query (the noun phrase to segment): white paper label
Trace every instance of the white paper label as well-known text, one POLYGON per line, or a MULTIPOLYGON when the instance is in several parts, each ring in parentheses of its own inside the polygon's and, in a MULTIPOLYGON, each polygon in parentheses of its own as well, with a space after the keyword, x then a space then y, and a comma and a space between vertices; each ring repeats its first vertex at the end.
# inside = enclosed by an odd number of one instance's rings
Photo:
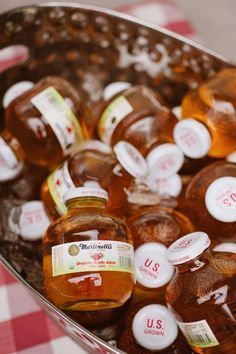
POLYGON ((77 143, 83 140, 83 135, 81 127, 77 119, 66 101, 59 93, 59 92, 52 87, 49 87, 32 98, 31 101, 36 108, 38 109, 49 124, 56 136, 60 145, 65 156, 71 153, 75 147, 77 143))
POLYGON ((115 129, 121 121, 126 116, 133 111, 133 108, 126 98, 122 95, 113 100, 104 111, 100 119, 98 127, 99 135, 102 141, 110 146, 112 135, 115 129))
POLYGON ((94 240, 96 241, 82 241, 66 243, 52 247, 52 270, 53 276, 79 272, 100 271, 115 271, 133 273, 134 269, 133 263, 134 257, 134 253, 133 246, 125 242, 113 241, 108 240, 104 241, 94 240))
POLYGON ((186 323, 177 321, 177 323, 186 339, 190 346, 204 348, 211 347, 219 345, 219 343, 217 339, 211 329, 206 320, 200 320, 202 321, 190 322, 186 323))
POLYGON ((49 191, 57 207, 59 213, 62 215, 67 211, 67 209, 63 201, 64 194, 69 190, 72 189, 76 187, 74 183, 71 178, 68 168, 68 164, 66 161, 62 166, 54 171, 48 178, 47 182, 49 191))

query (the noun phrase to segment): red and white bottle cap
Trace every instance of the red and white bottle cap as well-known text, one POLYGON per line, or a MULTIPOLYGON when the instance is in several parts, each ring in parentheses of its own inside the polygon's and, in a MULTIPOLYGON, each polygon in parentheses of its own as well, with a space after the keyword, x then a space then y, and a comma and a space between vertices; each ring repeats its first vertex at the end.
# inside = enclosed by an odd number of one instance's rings
POLYGON ((158 146, 151 151, 147 156, 146 159, 150 172, 155 175, 157 179, 166 178, 178 172, 182 166, 184 162, 184 156, 182 152, 179 147, 174 144, 167 143, 158 146))
POLYGON ((9 218, 9 225, 13 232, 15 232, 21 236, 24 239, 28 241, 35 241, 41 239, 47 228, 50 224, 50 221, 46 213, 42 201, 29 201, 31 202, 24 203, 21 207, 21 211, 20 215, 19 220, 16 225, 13 219, 9 218))
POLYGON ((229 243, 223 243, 219 244, 213 248, 213 251, 220 252, 224 252, 236 254, 236 243, 231 242, 233 243, 227 242, 229 243))
POLYGON ((152 304, 143 307, 136 313, 133 319, 132 325, 132 329, 133 335, 138 344, 144 348, 148 350, 155 351, 159 351, 169 347, 176 340, 178 333, 178 327, 173 315, 170 312, 167 307, 157 304, 152 304))
POLYGON ((154 242, 149 242, 142 245, 135 250, 134 259, 134 269, 137 282, 143 286, 149 288, 157 288, 161 287, 165 285, 169 282, 172 277, 174 273, 174 267, 168 262, 167 257, 167 247, 160 243, 154 242))
POLYGON ((182 108, 181 106, 177 106, 173 108, 172 107, 172 112, 178 120, 181 120, 182 118, 182 108))
POLYGON ((118 82, 115 82, 108 84, 105 88, 103 92, 103 96, 104 100, 108 100, 114 96, 118 93, 123 91, 131 87, 131 84, 127 82, 120 81, 116 81, 118 82))
POLYGON ((182 188, 182 181, 179 175, 175 174, 165 179, 155 179, 155 176, 151 175, 148 178, 148 185, 150 189, 154 191, 158 191, 161 196, 165 196, 164 195, 173 197, 177 197, 180 195, 182 188))
POLYGON ((18 82, 9 87, 5 94, 4 93, 2 104, 4 109, 6 109, 13 100, 25 92, 31 89, 34 85, 34 83, 30 81, 22 81, 18 82))
POLYGON ((216 219, 223 222, 236 222, 236 177, 225 176, 227 177, 222 177, 217 179, 211 183, 207 190, 205 197, 205 201, 206 207, 209 213, 216 219))
POLYGON ((91 150, 98 151, 107 154, 112 154, 112 150, 109 146, 102 142, 98 140, 94 140, 93 139, 89 140, 86 140, 81 142, 78 146, 76 150, 76 151, 80 151, 91 150))
POLYGON ((211 147, 211 136, 207 128, 201 123, 193 119, 189 118, 179 121, 175 126, 173 134, 174 134, 174 138, 176 143, 187 157, 195 159, 201 158, 206 156, 211 147))
POLYGON ((108 194, 105 190, 101 188, 91 187, 79 187, 70 190, 66 192, 63 198, 64 202, 65 203, 70 200, 77 198, 91 197, 95 197, 101 199, 108 200, 108 194))
POLYGON ((129 143, 125 141, 119 141, 114 147, 114 151, 118 160, 125 170, 131 175, 136 178, 145 176, 148 172, 148 167, 146 162, 144 158, 141 154, 134 146, 129 143))
POLYGON ((210 244, 210 240, 207 234, 203 232, 194 232, 182 237, 169 246, 167 254, 168 259, 171 264, 176 265, 180 264, 185 263, 197 257, 202 253, 208 248, 210 244))
POLYGON ((6 182, 11 180, 17 177, 21 172, 23 168, 23 163, 17 160, 16 156, 10 146, 6 143, 4 139, 0 137, 0 182, 6 182))
POLYGON ((227 161, 231 163, 236 163, 236 151, 233 151, 233 152, 229 154, 226 158, 227 161))

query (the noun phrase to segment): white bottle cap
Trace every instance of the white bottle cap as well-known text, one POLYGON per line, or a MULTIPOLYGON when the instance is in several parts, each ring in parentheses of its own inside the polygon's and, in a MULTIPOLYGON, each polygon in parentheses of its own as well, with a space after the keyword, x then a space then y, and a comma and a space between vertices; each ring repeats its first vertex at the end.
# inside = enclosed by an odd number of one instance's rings
POLYGON ((13 100, 25 92, 31 89, 34 85, 34 83, 30 81, 22 81, 18 82, 9 87, 5 94, 4 93, 2 104, 4 109, 6 109, 13 100))
POLYGON ((231 163, 236 163, 236 151, 233 151, 233 152, 229 154, 226 158, 227 161, 231 163))
POLYGON ((17 177, 21 172, 23 168, 23 163, 18 161, 13 151, 10 146, 6 143, 4 139, 0 137, 0 182, 6 182, 11 180, 17 177))
POLYGON ((205 201, 206 207, 209 213, 216 219, 223 222, 236 222, 236 177, 221 177, 212 182, 208 188, 205 197, 205 201))
POLYGON ((178 333, 178 327, 173 315, 170 312, 165 306, 157 304, 152 304, 143 307, 136 313, 133 319, 132 325, 132 329, 133 335, 135 339, 140 345, 146 349, 153 351, 157 351, 162 350, 169 347, 174 342, 177 337, 178 333))
POLYGON ((148 178, 148 185, 150 189, 154 191, 158 191, 161 196, 165 196, 164 195, 173 197, 177 197, 180 195, 182 188, 182 181, 179 175, 175 174, 165 179, 155 179, 155 177, 151 175, 148 178))
POLYGON ((134 146, 129 143, 125 141, 119 141, 114 147, 114 151, 118 160, 125 170, 134 177, 136 178, 145 176, 148 172, 148 167, 146 162, 144 158, 141 154, 134 146))
POLYGON ((90 150, 99 151, 106 154, 112 154, 112 150, 109 146, 102 142, 98 140, 86 140, 82 142, 78 145, 76 151, 81 151, 90 150))
POLYGON ((223 243, 219 244, 213 248, 213 251, 220 252, 226 252, 236 254, 236 243, 232 243, 228 242, 230 243, 223 243))
POLYGON ((66 192, 63 198, 64 202, 65 203, 70 200, 77 198, 90 197, 94 197, 106 200, 108 200, 108 194, 105 190, 101 188, 91 187, 79 187, 70 190, 66 192))
POLYGON ((182 108, 181 106, 177 106, 173 108, 172 107, 172 112, 178 120, 181 120, 182 118, 182 108))
POLYGON ((194 232, 182 237, 173 243, 168 249, 168 251, 167 256, 170 263, 174 265, 185 263, 197 257, 198 256, 208 248, 210 244, 210 240, 207 234, 203 232, 194 232))
POLYGON ((26 203, 21 206, 21 213, 19 218, 19 222, 16 224, 10 217, 9 224, 10 228, 24 239, 28 241, 35 241, 41 239, 46 230, 50 223, 50 221, 46 213, 42 201, 31 201, 26 203))
POLYGON ((131 84, 127 82, 126 82, 119 81, 115 82, 108 84, 105 88, 103 92, 103 96, 104 100, 108 100, 118 93, 131 87, 131 84))
POLYGON ((145 287, 150 288, 157 288, 161 287, 165 285, 169 282, 172 277, 174 273, 174 267, 168 262, 167 257, 167 247, 160 243, 154 242, 149 242, 142 245, 135 250, 134 259, 134 267, 136 279, 138 283, 145 287))
POLYGON ((202 158, 207 154, 211 147, 211 137, 209 132, 207 128, 201 123, 193 119, 190 118, 179 121, 175 126, 174 129, 174 138, 177 145, 179 146, 186 156, 195 159, 202 158))
POLYGON ((166 178, 178 172, 182 166, 184 161, 184 156, 182 152, 179 147, 174 144, 167 143, 158 146, 151 151, 147 156, 146 159, 150 172, 155 174, 157 179, 166 178))

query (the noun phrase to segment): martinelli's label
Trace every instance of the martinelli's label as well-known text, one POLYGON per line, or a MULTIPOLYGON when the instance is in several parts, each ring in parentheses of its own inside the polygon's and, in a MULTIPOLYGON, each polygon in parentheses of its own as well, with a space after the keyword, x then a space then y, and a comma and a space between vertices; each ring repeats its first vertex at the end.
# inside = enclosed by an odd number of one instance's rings
POLYGON ((213 332, 205 319, 200 321, 192 322, 185 323, 176 321, 186 339, 189 345, 193 347, 197 347, 204 348, 211 347, 219 345, 219 343, 213 332))
POLYGON ((67 209, 63 201, 63 197, 64 195, 67 191, 76 187, 74 183, 71 178, 68 168, 68 164, 66 161, 61 167, 57 169, 50 175, 49 176, 47 180, 48 188, 51 196, 56 204, 58 213, 62 215, 67 211, 67 209))
POLYGON ((30 99, 33 104, 40 112, 46 120, 52 129, 57 138, 58 141, 64 154, 67 155, 71 153, 75 147, 77 143, 83 140, 83 135, 81 127, 76 117, 71 109, 69 105, 56 89, 52 87, 47 88, 32 98, 30 99))
POLYGON ((59 245, 52 247, 52 272, 53 276, 79 272, 98 271, 115 271, 133 273, 133 265, 134 253, 133 246, 125 242, 113 241, 82 241, 80 242, 72 242, 59 245))
POLYGON ((98 127, 99 134, 102 141, 107 144, 110 145, 113 132, 118 125, 127 115, 133 111, 133 108, 129 102, 125 97, 126 96, 121 95, 112 101, 107 107, 104 111, 100 119, 98 127))

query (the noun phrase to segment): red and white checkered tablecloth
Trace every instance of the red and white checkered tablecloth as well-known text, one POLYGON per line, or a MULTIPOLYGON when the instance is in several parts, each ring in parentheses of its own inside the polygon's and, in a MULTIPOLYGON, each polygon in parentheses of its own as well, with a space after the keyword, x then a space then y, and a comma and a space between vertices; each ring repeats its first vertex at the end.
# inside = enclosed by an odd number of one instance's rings
MULTIPOLYGON (((10 354, 14 353, 23 354, 62 354, 66 353, 73 354, 81 354, 86 353, 82 348, 60 330, 57 326, 42 310, 20 283, 17 281, 0 265, 0 354, 10 354)), ((134 5, 119 7, 118 10, 146 20, 154 23, 188 37, 192 39, 199 40, 191 26, 181 11, 175 4, 168 0, 158 0, 150 1, 146 0, 134 5)))

